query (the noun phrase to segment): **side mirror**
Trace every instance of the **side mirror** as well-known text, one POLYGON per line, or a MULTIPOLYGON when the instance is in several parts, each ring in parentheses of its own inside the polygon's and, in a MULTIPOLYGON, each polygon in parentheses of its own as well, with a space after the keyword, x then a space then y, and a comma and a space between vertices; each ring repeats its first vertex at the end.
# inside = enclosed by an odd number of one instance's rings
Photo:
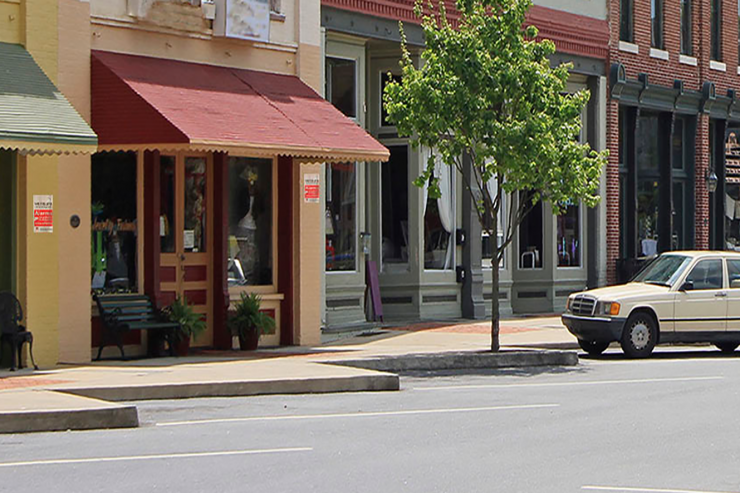
POLYGON ((687 281, 683 283, 679 290, 680 291, 690 291, 694 289, 694 285, 693 281, 687 281))

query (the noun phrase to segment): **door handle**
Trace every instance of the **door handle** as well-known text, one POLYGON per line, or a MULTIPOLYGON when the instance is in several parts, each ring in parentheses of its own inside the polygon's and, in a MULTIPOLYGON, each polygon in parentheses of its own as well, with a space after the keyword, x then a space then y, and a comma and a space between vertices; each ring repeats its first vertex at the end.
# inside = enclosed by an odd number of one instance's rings
POLYGON ((717 292, 716 294, 715 292, 715 297, 726 297, 727 295, 727 293, 725 292, 717 292))

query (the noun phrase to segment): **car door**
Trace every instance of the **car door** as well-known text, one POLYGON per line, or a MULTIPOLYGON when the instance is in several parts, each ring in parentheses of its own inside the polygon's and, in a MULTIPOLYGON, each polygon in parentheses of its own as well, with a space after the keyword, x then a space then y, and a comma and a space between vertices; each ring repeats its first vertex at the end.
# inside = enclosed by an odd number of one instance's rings
POLYGON ((727 304, 727 331, 740 332, 740 259, 736 258, 727 258, 726 263, 728 275, 727 304))
POLYGON ((684 289, 677 292, 674 304, 675 328, 676 334, 696 332, 724 332, 726 328, 727 300, 727 291, 725 287, 723 262, 721 258, 712 258, 699 260, 693 267, 683 282, 684 289))

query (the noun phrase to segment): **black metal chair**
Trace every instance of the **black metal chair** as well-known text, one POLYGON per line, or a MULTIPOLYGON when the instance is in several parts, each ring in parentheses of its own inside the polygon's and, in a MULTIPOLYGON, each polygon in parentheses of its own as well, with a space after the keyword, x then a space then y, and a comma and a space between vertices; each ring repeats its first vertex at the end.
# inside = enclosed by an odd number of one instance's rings
POLYGON ((16 357, 17 355, 18 367, 22 369, 22 359, 21 359, 23 343, 29 343, 29 352, 34 369, 38 369, 34 359, 32 350, 33 344, 33 337, 20 322, 23 320, 23 313, 21 305, 17 298, 11 293, 7 292, 0 292, 0 353, 4 344, 8 344, 11 348, 11 363, 10 370, 15 372, 16 366, 16 357))

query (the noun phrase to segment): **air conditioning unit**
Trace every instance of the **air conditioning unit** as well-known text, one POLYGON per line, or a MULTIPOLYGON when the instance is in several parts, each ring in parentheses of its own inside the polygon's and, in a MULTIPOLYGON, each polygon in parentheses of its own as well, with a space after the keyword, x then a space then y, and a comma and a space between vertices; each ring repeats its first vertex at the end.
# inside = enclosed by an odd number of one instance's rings
POLYGON ((215 0, 215 15, 213 29, 214 35, 248 40, 261 41, 265 42, 269 41, 270 12, 270 0, 215 0))

